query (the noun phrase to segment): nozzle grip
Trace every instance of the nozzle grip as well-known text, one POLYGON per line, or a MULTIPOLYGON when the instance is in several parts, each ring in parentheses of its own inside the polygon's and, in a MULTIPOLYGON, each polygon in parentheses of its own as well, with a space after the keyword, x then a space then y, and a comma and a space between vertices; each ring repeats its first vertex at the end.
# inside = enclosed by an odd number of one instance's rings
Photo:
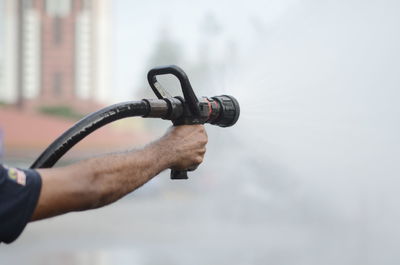
POLYGON ((170 176, 172 180, 173 179, 188 179, 187 171, 185 170, 181 171, 177 170, 173 170, 172 168, 170 176))
POLYGON ((179 80, 184 97, 192 114, 196 115, 200 115, 200 110, 198 105, 199 101, 197 97, 194 92, 189 80, 186 74, 182 69, 175 65, 170 65, 164 66, 154 68, 149 71, 147 77, 149 84, 158 98, 161 99, 166 97, 170 98, 171 97, 168 92, 164 89, 157 79, 157 75, 163 75, 170 74, 175 76, 179 80))

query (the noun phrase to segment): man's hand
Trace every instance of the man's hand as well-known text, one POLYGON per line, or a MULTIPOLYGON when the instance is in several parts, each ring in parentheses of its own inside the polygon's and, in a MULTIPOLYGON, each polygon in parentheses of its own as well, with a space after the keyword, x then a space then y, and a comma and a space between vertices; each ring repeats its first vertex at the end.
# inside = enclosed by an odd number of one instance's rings
POLYGON ((196 168, 203 160, 206 150, 206 145, 208 141, 207 134, 203 125, 181 125, 183 126, 171 127, 164 136, 152 144, 158 145, 160 149, 160 152, 164 153, 170 160, 170 168, 177 170, 184 170, 196 168))
POLYGON ((31 220, 36 220, 50 217, 73 211, 77 211, 97 208, 111 203, 119 199, 128 193, 136 189, 164 170, 170 168, 180 170, 191 169, 196 167, 203 161, 207 136, 203 125, 184 125, 171 128, 163 137, 139 150, 93 158, 64 167, 45 169, 37 169, 42 178, 42 187, 38 203, 31 220))

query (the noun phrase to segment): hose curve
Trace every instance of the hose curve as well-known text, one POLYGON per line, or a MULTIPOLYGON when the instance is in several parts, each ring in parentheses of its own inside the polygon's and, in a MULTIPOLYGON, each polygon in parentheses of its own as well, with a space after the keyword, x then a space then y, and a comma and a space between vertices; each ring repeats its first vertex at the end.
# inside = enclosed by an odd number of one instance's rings
POLYGON ((55 140, 36 160, 31 166, 31 168, 50 168, 69 150, 76 144, 91 133, 101 127, 114 121, 128 117, 141 116, 145 116, 149 111, 149 105, 144 101, 130 101, 112 105, 90 114, 79 121, 72 127, 55 140))

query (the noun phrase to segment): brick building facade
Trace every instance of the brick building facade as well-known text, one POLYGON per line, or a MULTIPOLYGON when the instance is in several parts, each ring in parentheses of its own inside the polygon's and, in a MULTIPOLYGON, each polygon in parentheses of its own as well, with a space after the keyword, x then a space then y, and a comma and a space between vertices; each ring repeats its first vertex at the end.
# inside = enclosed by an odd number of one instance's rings
POLYGON ((110 81, 110 0, 4 0, 4 38, 5 56, 3 64, 3 81, 0 87, 0 100, 9 103, 15 103, 19 105, 68 105, 78 107, 84 107, 92 104, 105 103, 109 100, 111 94, 110 81))

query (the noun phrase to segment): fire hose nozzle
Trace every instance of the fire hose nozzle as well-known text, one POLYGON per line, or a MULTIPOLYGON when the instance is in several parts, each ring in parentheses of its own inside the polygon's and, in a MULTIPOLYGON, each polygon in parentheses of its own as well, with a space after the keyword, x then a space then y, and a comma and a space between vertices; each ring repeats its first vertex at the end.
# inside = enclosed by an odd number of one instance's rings
MULTIPOLYGON (((237 121, 240 115, 240 107, 238 102, 234 97, 227 95, 216 96, 211 98, 203 97, 199 99, 194 92, 186 74, 180 67, 173 65, 154 68, 149 71, 147 77, 149 84, 159 100, 145 100, 150 106, 148 117, 158 117, 172 121, 175 126, 180 125, 203 124, 208 123, 222 127, 228 127, 234 125, 237 121), (179 79, 184 97, 172 97, 163 87, 157 79, 158 75, 172 74, 179 79), (168 109, 162 110, 163 106, 168 109)), ((187 171, 177 171, 171 170, 171 179, 187 179, 187 171)))

